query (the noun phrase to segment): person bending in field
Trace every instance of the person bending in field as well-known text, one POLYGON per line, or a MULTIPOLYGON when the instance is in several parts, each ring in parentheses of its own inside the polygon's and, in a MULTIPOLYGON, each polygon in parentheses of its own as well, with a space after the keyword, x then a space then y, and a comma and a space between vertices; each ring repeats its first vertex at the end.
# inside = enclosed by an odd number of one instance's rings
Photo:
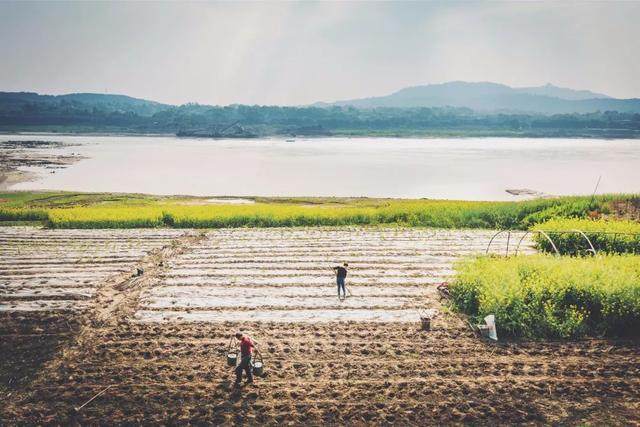
POLYGON ((240 346, 241 360, 239 365, 235 369, 236 378, 235 382, 235 386, 239 386, 241 382, 243 369, 246 373, 247 379, 247 384, 251 384, 253 381, 253 369, 252 358, 254 347, 254 345, 251 338, 239 332, 235 334, 236 339, 240 342, 240 346))
POLYGON ((346 292, 345 281, 347 276, 347 272, 348 264, 344 262, 343 266, 339 266, 333 267, 334 272, 335 270, 336 275, 338 291, 338 298, 341 299, 340 293, 341 288, 345 299, 346 297, 346 292))

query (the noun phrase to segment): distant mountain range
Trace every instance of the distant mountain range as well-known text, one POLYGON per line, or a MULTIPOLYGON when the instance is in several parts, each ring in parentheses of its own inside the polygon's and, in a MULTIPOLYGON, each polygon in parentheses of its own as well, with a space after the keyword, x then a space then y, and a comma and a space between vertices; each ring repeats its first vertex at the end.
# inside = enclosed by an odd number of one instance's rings
POLYGON ((107 112, 134 113, 143 116, 151 116, 156 113, 172 107, 171 105, 135 98, 123 95, 84 93, 77 93, 61 95, 42 95, 31 92, 0 92, 0 112, 5 111, 14 111, 23 109, 26 112, 35 105, 39 107, 64 108, 95 108, 107 112))
POLYGON ((339 101, 331 103, 318 103, 314 106, 349 106, 368 109, 381 107, 404 108, 427 107, 463 107, 483 112, 528 113, 548 114, 571 113, 586 113, 600 111, 640 112, 640 99, 616 99, 606 95, 584 90, 575 90, 557 87, 550 84, 538 87, 514 88, 501 84, 485 82, 468 82, 457 81, 446 83, 409 87, 385 96, 339 101))
POLYGON ((244 105, 210 106, 191 103, 177 106, 119 95, 82 93, 55 96, 24 92, 0 92, 0 133, 24 132, 115 133, 173 134, 188 137, 225 138, 243 138, 275 136, 488 136, 640 138, 640 99, 620 100, 587 91, 577 91, 550 86, 514 89, 500 84, 452 82, 444 84, 406 88, 388 96, 309 106, 258 106, 244 105))
MULTIPOLYGON (((385 96, 339 101, 331 103, 316 102, 312 107, 350 106, 362 109, 369 109, 383 107, 396 108, 441 107, 467 108, 482 113, 519 113, 552 115, 556 114, 585 113, 611 111, 634 113, 640 112, 640 99, 616 99, 604 94, 558 87, 549 84, 537 87, 514 88, 501 84, 485 82, 456 82, 409 87, 385 96)), ((78 93, 63 95, 41 95, 30 92, 0 92, 0 113, 10 111, 14 113, 37 106, 43 108, 97 109, 103 112, 132 113, 142 116, 150 116, 177 106, 120 95, 85 93, 78 93)))

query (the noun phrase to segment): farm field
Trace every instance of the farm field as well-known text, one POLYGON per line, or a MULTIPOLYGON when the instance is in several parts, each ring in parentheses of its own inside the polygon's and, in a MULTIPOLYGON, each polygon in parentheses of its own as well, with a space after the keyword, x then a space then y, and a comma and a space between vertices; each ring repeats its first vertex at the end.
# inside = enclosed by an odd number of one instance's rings
MULTIPOLYGON (((640 422, 640 345, 637 341, 587 340, 568 342, 501 342, 492 345, 480 339, 439 300, 436 285, 451 278, 453 263, 463 256, 484 252, 493 230, 444 230, 360 227, 190 230, 46 230, 24 227, 2 227, 0 256, 1 358, 8 361, 0 372, 0 415, 7 424, 130 423, 224 423, 267 424, 286 423, 331 424, 546 423, 575 424, 585 423, 624 424, 640 422), (232 373, 224 359, 230 334, 239 328, 253 336, 265 358, 266 374, 253 385, 234 390, 232 373), (338 301, 331 266, 348 261, 351 270, 346 283, 352 295, 343 302, 338 301), (419 331, 418 309, 440 309, 431 332, 419 331), (78 411, 74 410, 101 391, 105 392, 78 411)), ((494 253, 505 253, 505 237, 491 244, 494 253)), ((524 253, 536 252, 527 239, 524 253)))
POLYGON ((0 230, 0 295, 2 299, 0 311, 28 311, 39 310, 46 311, 53 308, 57 310, 82 311, 94 294, 97 286, 107 279, 131 275, 136 265, 144 255, 155 249, 171 244, 174 238, 189 233, 172 230, 144 230, 140 231, 120 230, 107 232, 99 230, 77 231, 64 231, 44 230, 26 227, 5 227, 0 230))
POLYGON ((392 226, 441 228, 508 229, 525 230, 544 221, 557 218, 599 218, 605 216, 634 218, 640 205, 640 198, 634 194, 609 194, 592 197, 580 196, 568 196, 504 202, 426 199, 407 199, 318 197, 269 198, 265 197, 227 198, 180 196, 158 196, 139 194, 112 193, 30 192, 0 192, 0 225, 10 225, 16 222, 36 222, 51 228, 67 229, 171 228, 284 227, 313 226, 392 226))

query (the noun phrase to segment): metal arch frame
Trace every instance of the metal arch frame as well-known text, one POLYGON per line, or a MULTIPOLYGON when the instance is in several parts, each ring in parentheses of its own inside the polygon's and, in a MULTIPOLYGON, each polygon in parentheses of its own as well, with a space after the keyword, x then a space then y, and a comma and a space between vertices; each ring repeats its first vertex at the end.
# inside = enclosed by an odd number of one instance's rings
POLYGON ((518 243, 518 244, 515 251, 515 255, 517 255, 521 244, 526 236, 532 232, 537 233, 541 233, 549 242, 552 246, 555 252, 556 256, 560 256, 560 254, 556 246, 550 237, 547 233, 541 230, 527 230, 518 243))
POLYGON ((485 255, 489 253, 489 250, 492 243, 497 236, 501 234, 506 232, 508 233, 507 242, 506 252, 506 256, 508 256, 509 250, 509 244, 510 240, 511 230, 501 230, 496 233, 493 236, 490 240, 487 246, 485 253, 485 255))
POLYGON ((597 255, 597 252, 594 247, 592 243, 588 237, 585 233, 578 229, 574 229, 570 231, 572 231, 576 232, 580 234, 585 238, 588 243, 590 247, 590 249, 594 256, 597 255))
MULTIPOLYGON (((531 233, 539 233, 543 235, 551 245, 556 255, 560 255, 560 253, 549 234, 542 230, 527 230, 520 239, 515 250, 515 255, 518 255, 520 247, 526 236, 531 233)), ((580 229, 572 229, 571 230, 559 231, 549 231, 548 233, 554 234, 576 233, 581 235, 588 243, 589 247, 586 251, 592 253, 595 257, 598 253, 588 235, 580 229)), ((593 234, 614 235, 614 245, 618 235, 625 235, 640 236, 640 233, 609 232, 603 231, 597 232, 593 234)), ((499 235, 505 232, 509 233, 514 230, 501 230, 494 234, 489 243, 484 254, 488 254, 491 245, 494 239, 499 235)), ((509 243, 508 239, 507 246, 507 254, 508 256, 509 243)))
MULTIPOLYGON (((551 245, 556 255, 560 256, 561 254, 553 241, 547 232, 540 230, 527 230, 520 239, 515 250, 515 255, 518 255, 520 247, 526 236, 527 236, 531 233, 539 233, 543 235, 551 245)), ((589 246, 588 252, 592 253, 594 256, 597 255, 597 251, 587 234, 578 229, 572 229, 570 230, 556 232, 552 231, 548 232, 561 234, 568 233, 578 233, 586 240, 589 246)), ((485 255, 489 253, 490 247, 495 238, 504 233, 508 233, 507 238, 506 256, 508 256, 511 233, 512 230, 500 230, 493 235, 489 242, 485 251, 485 255)), ((636 235, 639 233, 620 233, 616 232, 610 233, 605 232, 601 234, 613 234, 615 239, 618 234, 629 234, 636 235)))
MULTIPOLYGON (((532 232, 536 233, 540 233, 546 237, 546 238, 551 244, 556 254, 560 255, 559 251, 550 237, 547 233, 541 230, 535 230, 531 231, 528 231, 523 235, 518 244, 516 248, 515 254, 517 255, 521 244, 524 239, 528 234, 532 232)), ((591 248, 586 251, 590 251, 593 255, 597 255, 597 251, 588 237, 585 233, 578 229, 574 229, 559 233, 563 233, 570 232, 578 233, 583 236, 588 243, 591 248)))

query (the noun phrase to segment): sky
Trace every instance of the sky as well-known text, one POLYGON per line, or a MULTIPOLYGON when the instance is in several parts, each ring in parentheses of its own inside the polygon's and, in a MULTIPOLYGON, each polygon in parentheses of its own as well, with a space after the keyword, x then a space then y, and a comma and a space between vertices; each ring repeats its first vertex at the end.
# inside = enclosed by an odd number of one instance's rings
POLYGON ((408 86, 459 80, 496 82, 518 87, 551 84, 577 89, 586 89, 620 98, 640 97, 640 1, 616 2, 521 2, 230 2, 137 2, 45 2, 41 3, 0 1, 0 91, 30 91, 49 94, 81 92, 116 93, 167 103, 303 105, 308 103, 385 95, 408 86))

